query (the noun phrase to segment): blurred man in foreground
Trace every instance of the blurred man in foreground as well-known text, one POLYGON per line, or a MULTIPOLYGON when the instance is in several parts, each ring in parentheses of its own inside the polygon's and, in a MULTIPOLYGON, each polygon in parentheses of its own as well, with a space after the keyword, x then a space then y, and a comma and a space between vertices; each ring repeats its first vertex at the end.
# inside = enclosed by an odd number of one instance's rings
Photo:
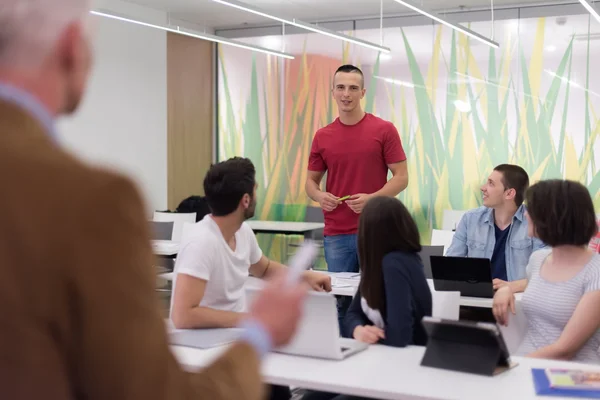
POLYGON ((72 113, 78 106, 84 93, 92 56, 88 34, 89 5, 87 0, 2 0, 0 7, 0 180, 4 188, 0 203, 0 301, 3 307, 0 335, 0 385, 4 399, 44 399, 260 399, 265 395, 260 376, 260 358, 273 347, 287 343, 295 330, 305 289, 299 286, 289 288, 276 282, 264 291, 240 325, 245 328, 242 338, 219 359, 198 374, 183 372, 169 350, 164 324, 155 298, 151 248, 143 204, 136 189, 127 179, 83 164, 59 148, 53 120, 60 115, 72 113))

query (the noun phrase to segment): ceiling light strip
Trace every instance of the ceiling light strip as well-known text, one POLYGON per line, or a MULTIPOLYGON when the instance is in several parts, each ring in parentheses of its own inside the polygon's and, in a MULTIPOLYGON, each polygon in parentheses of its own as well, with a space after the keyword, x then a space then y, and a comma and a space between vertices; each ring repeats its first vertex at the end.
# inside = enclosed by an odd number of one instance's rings
POLYGON ((390 48, 349 36, 345 34, 311 24, 295 18, 289 19, 274 15, 260 9, 235 0, 212 0, 212 1, 235 8, 240 10, 271 19, 303 29, 355 44, 364 47, 379 51, 385 53, 389 53, 391 52, 390 48))
POLYGON ((288 59, 295 59, 293 55, 286 53, 272 50, 261 47, 248 44, 205 33, 201 33, 178 27, 173 27, 154 24, 145 22, 124 16, 117 15, 116 13, 97 10, 89 12, 94 15, 131 23, 164 31, 218 43, 248 50, 255 51, 271 55, 288 59))
MULTIPOLYGON (((494 48, 499 48, 499 44, 496 42, 486 37, 463 26, 447 21, 437 14, 433 12, 420 8, 413 4, 407 1, 403 0, 393 0, 398 3, 403 5, 418 13, 430 18, 438 22, 481 42, 494 48)), ((587 0, 578 0, 582 2, 587 0)))
POLYGON ((579 0, 579 1, 594 18, 599 22, 600 22, 600 16, 596 10, 593 7, 587 0, 579 0))

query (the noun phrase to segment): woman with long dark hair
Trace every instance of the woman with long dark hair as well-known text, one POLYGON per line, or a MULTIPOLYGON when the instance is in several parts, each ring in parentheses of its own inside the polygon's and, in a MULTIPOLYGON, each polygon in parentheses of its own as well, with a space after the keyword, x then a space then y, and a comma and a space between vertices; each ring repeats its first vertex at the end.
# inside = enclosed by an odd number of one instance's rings
POLYGON ((392 346, 401 347, 412 344, 425 345, 427 337, 420 322, 423 316, 431 315, 432 307, 431 293, 425 276, 422 262, 418 253, 421 251, 420 237, 416 224, 406 208, 398 199, 389 197, 377 197, 368 202, 360 217, 358 233, 358 249, 361 280, 359 288, 347 313, 344 323, 345 335, 367 343, 380 343, 392 346))
MULTIPOLYGON (((420 237, 416 224, 406 208, 398 199, 389 197, 377 197, 368 201, 360 216, 358 231, 358 252, 361 277, 359 288, 346 314, 344 321, 344 335, 369 344, 378 343, 398 347, 410 345, 426 345, 427 336, 421 324, 421 318, 432 313, 432 298, 419 254, 421 250, 420 237)), ((309 391, 304 395, 303 400, 357 400, 361 397, 309 391)))

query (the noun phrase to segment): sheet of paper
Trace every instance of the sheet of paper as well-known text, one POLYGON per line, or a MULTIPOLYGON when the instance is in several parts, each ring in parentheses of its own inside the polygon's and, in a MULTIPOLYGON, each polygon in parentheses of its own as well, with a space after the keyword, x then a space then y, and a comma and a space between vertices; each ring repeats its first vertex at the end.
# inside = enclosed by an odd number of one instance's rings
POLYGON ((334 277, 332 277, 332 287, 337 288, 349 288, 357 286, 358 284, 357 282, 347 281, 349 280, 344 280, 334 277))
POLYGON ((332 274, 337 278, 344 279, 360 279, 360 273, 350 272, 337 272, 332 274))

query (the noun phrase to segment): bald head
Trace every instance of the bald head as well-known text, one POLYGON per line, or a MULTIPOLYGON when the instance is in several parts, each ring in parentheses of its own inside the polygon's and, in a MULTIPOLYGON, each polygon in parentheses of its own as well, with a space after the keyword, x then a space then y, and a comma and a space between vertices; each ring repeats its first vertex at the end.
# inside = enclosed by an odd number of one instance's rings
POLYGON ((52 50, 60 36, 70 23, 87 18, 90 6, 90 0, 1 0, 0 5, 0 66, 6 66, 13 65, 28 66, 41 63, 46 55, 52 50))

